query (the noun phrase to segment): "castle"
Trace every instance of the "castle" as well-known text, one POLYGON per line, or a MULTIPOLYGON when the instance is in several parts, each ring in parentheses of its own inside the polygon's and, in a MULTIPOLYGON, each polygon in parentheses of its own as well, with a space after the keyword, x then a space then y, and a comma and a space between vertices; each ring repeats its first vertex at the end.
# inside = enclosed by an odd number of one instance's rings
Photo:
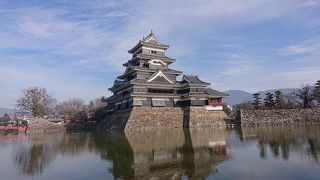
POLYGON ((210 88, 210 84, 199 79, 198 76, 183 75, 181 82, 177 80, 177 76, 182 75, 181 71, 174 70, 169 67, 176 60, 169 57, 167 57, 165 53, 169 46, 161 43, 155 36, 152 31, 148 36, 141 41, 128 52, 132 54, 132 59, 122 65, 127 68, 124 73, 116 78, 113 86, 109 90, 113 92, 113 95, 107 99, 108 107, 109 112, 134 106, 165 107, 190 106, 206 106, 208 110, 222 110, 222 103, 221 99, 228 95, 210 88))
POLYGON ((122 65, 127 68, 124 73, 116 78, 113 85, 109 90, 114 94, 106 99, 108 115, 105 122, 108 129, 113 128, 121 130, 134 126, 188 127, 201 125, 210 126, 217 123, 213 122, 216 117, 220 118, 224 116, 222 99, 228 95, 210 88, 210 84, 199 79, 198 76, 185 75, 180 71, 174 70, 169 67, 176 60, 166 56, 166 51, 170 45, 161 44, 152 31, 149 35, 138 42, 139 43, 127 52, 132 53, 132 58, 122 65), (182 80, 177 80, 178 75, 182 75, 182 80), (192 112, 196 109, 196 113, 192 112), (198 120, 191 120, 189 118, 198 120))

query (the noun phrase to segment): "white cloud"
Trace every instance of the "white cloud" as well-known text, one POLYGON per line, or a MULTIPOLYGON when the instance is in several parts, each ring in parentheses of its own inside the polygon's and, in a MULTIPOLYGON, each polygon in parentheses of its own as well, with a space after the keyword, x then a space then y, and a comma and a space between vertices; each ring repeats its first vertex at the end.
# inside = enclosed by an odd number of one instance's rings
POLYGON ((274 83, 275 83, 275 86, 282 87, 299 87, 304 84, 314 84, 318 79, 319 81, 320 73, 320 65, 316 66, 308 67, 306 67, 289 68, 283 69, 283 68, 279 70, 275 73, 270 75, 271 76, 266 76, 267 78, 265 79, 268 79, 274 83))
POLYGON ((320 48, 320 37, 315 37, 315 38, 296 43, 296 44, 285 47, 280 49, 279 51, 281 55, 291 55, 308 54, 318 54, 319 56, 320 48))
POLYGON ((234 56, 233 54, 232 59, 227 60, 225 63, 227 65, 225 69, 221 73, 223 76, 228 75, 226 76, 238 77, 241 75, 248 74, 252 74, 257 71, 261 68, 256 61, 256 59, 252 59, 251 57, 238 55, 234 56))
POLYGON ((315 7, 315 6, 320 4, 318 0, 307 0, 301 4, 303 5, 301 6, 311 7, 315 7))
MULTIPOLYGON (((28 7, 19 7, 11 9, 0 8, 0 62, 7 62, 1 68, 5 73, 0 79, 3 83, 0 94, 14 92, 10 97, 4 97, 9 105, 10 99, 17 95, 16 91, 32 85, 45 86, 61 99, 75 95, 85 99, 91 99, 93 95, 98 96, 107 92, 107 85, 99 85, 91 83, 92 79, 83 78, 90 73, 84 75, 71 73, 75 68, 81 67, 87 70, 96 71, 89 75, 94 79, 97 72, 106 72, 109 85, 111 85, 110 76, 116 76, 115 72, 120 73, 122 64, 132 57, 126 52, 152 29, 153 29, 162 42, 172 45, 168 52, 173 58, 177 58, 177 62, 174 66, 180 68, 188 74, 196 72, 225 89, 230 88, 251 88, 255 85, 252 79, 257 80, 263 68, 256 60, 257 54, 240 51, 252 47, 234 47, 235 42, 227 42, 232 45, 226 48, 232 56, 222 56, 221 63, 206 62, 206 65, 221 65, 221 70, 217 66, 213 77, 208 67, 200 67, 204 66, 189 58, 202 53, 201 49, 195 48, 200 41, 206 42, 208 47, 212 46, 219 41, 204 41, 208 38, 222 41, 223 37, 219 37, 215 32, 224 28, 231 29, 237 26, 248 25, 278 18, 290 17, 294 12, 298 12, 316 3, 312 0, 302 7, 303 0, 263 0, 259 1, 253 0, 240 1, 236 0, 199 0, 195 1, 189 0, 183 1, 175 0, 153 1, 124 1, 112 0, 110 1, 78 1, 62 7, 40 5, 28 7), (27 51, 35 51, 36 55, 4 53, 7 49, 17 49, 27 51), (54 70, 54 68, 45 68, 50 62, 54 64, 62 64, 69 67, 54 70), (27 67, 23 68, 15 66, 19 62, 27 67), (32 68, 33 64, 38 68, 32 68), (44 65, 40 62, 49 63, 44 65), (12 60, 15 64, 10 64, 12 60)), ((284 55, 290 55, 306 53, 319 53, 319 41, 308 41, 286 47, 278 51, 284 55)), ((233 41, 243 42, 247 40, 239 38, 233 41)), ((211 57, 205 57, 207 62, 211 57)), ((297 83, 290 81, 292 85, 297 83)), ((239 43, 240 46, 246 43, 239 43)))

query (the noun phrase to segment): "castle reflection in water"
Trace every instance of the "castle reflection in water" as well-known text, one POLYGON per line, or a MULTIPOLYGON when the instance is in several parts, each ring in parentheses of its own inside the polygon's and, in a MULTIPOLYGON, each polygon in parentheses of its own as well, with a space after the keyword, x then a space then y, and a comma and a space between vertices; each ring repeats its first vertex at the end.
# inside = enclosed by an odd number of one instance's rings
MULTIPOLYGON (((217 166, 221 163, 229 160, 235 155, 232 151, 232 141, 247 142, 255 142, 259 150, 261 160, 268 158, 266 155, 269 151, 273 158, 282 158, 284 161, 290 159, 290 153, 299 153, 301 158, 306 159, 315 163, 319 163, 320 147, 320 134, 319 127, 259 127, 257 128, 242 128, 230 130, 220 129, 176 129, 138 132, 112 133, 103 134, 95 133, 48 134, 40 136, 36 135, 31 135, 26 138, 15 140, 13 151, 13 161, 18 171, 25 176, 38 176, 45 172, 52 162, 58 157, 76 157, 84 153, 96 154, 103 161, 109 162, 113 165, 107 167, 107 173, 112 174, 113 178, 130 179, 171 179, 180 179, 184 177, 191 179, 203 179, 208 176, 218 172, 217 166)), ((6 141, 2 141, 0 145, 5 146, 13 143, 6 141)), ((83 162, 83 166, 87 162, 83 162)))

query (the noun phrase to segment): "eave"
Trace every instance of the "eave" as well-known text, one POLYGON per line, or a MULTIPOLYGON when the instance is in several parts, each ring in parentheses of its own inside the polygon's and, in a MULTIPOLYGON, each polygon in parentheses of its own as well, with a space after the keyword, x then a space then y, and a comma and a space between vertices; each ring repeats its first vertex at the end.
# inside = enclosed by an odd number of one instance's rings
POLYGON ((137 45, 132 48, 133 49, 128 50, 129 53, 134 53, 135 51, 143 46, 154 48, 157 48, 165 50, 169 48, 169 45, 161 44, 157 45, 159 44, 153 44, 141 41, 139 41, 137 45))

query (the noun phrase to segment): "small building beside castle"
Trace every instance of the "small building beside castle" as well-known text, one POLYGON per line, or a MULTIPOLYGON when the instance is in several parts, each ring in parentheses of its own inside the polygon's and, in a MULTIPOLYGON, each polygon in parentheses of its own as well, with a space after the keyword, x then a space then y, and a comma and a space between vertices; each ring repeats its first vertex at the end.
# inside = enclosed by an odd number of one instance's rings
POLYGON ((114 94, 106 99, 107 105, 106 110, 108 115, 105 118, 104 125, 109 129, 117 129, 122 130, 130 128, 149 127, 159 126, 162 127, 197 127, 201 126, 210 127, 217 124, 223 124, 221 120, 225 115, 223 111, 223 106, 222 99, 228 95, 211 88, 209 83, 202 81, 198 76, 190 75, 185 75, 181 72, 170 68, 171 64, 175 63, 175 59, 166 56, 166 51, 170 45, 161 44, 152 31, 149 35, 141 40, 131 49, 128 52, 132 54, 132 58, 122 65, 126 68, 124 73, 116 78, 113 85, 109 90, 114 94), (177 80, 177 76, 181 76, 181 80, 177 80))

